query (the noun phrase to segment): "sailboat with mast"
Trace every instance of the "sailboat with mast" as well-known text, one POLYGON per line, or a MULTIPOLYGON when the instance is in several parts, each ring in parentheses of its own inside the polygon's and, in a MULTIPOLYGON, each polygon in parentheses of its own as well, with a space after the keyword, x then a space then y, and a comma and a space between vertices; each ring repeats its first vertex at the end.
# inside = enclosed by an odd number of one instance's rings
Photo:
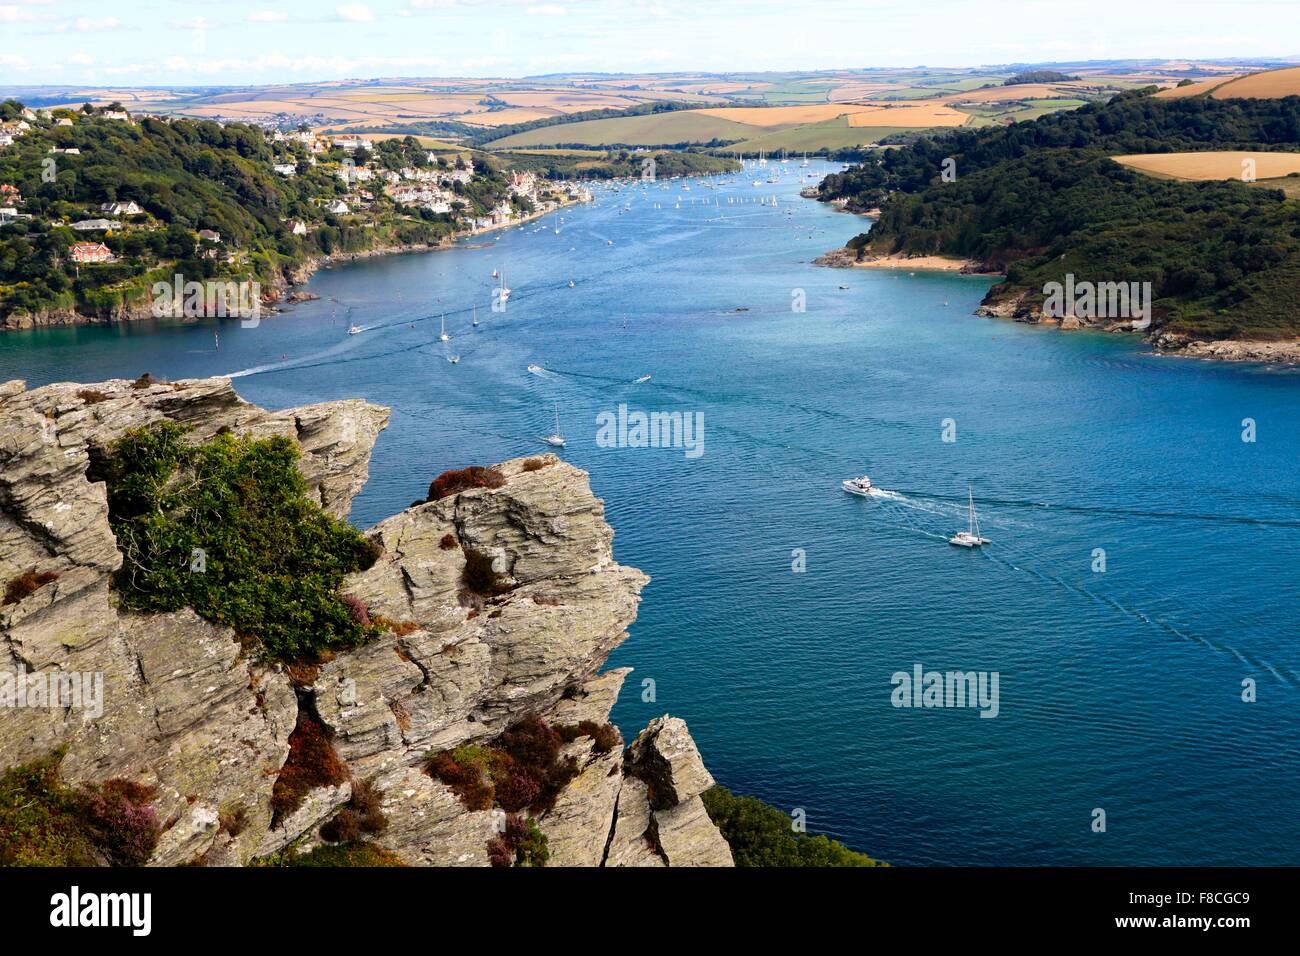
POLYGON ((555 406, 555 415, 556 425, 554 433, 543 438, 546 443, 554 447, 565 447, 566 441, 561 432, 560 427, 558 408, 558 402, 555 406))
POLYGON ((991 542, 987 539, 981 537, 979 524, 973 502, 973 489, 968 484, 968 529, 957 533, 948 540, 950 544, 968 548, 979 547, 991 542))
POLYGON ((441 331, 439 338, 440 342, 446 342, 450 341, 450 337, 445 328, 445 314, 442 314, 441 331))

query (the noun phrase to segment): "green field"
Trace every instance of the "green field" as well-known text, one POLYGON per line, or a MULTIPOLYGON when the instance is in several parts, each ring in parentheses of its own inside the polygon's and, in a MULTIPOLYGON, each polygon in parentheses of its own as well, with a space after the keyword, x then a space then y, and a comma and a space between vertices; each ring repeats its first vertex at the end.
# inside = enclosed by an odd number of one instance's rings
POLYGON ((492 149, 578 144, 586 146, 648 146, 671 145, 688 142, 707 142, 715 139, 744 140, 754 135, 756 127, 713 116, 684 111, 584 121, 540 128, 515 134, 486 144, 492 149))
POLYGON ((743 152, 788 150, 792 152, 817 152, 865 145, 877 142, 883 137, 898 133, 911 131, 913 127, 850 127, 845 116, 826 122, 773 131, 739 143, 728 148, 743 152))

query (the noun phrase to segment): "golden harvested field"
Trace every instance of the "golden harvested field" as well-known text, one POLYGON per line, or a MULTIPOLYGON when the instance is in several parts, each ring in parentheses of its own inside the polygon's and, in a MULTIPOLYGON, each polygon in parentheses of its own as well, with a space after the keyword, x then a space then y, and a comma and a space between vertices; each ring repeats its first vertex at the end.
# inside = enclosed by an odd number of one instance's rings
POLYGON ((1156 98, 1175 99, 1201 95, 1207 93, 1237 77, 1217 77, 1196 82, 1186 86, 1169 88, 1155 94, 1156 98))
POLYGON ((1162 154, 1137 154, 1114 156, 1115 161, 1135 169, 1158 176, 1188 180, 1208 180, 1241 179, 1245 160, 1255 160, 1254 176, 1259 180, 1285 177, 1292 173, 1300 173, 1300 153, 1249 152, 1229 151, 1206 151, 1162 154))
POLYGON ((1278 98, 1293 95, 1300 95, 1300 66, 1246 75, 1226 83, 1210 94, 1215 98, 1278 98))
POLYGON ((935 103, 913 104, 903 106, 886 106, 855 109, 848 113, 848 124, 852 127, 899 127, 920 128, 961 126, 969 120, 968 115, 945 105, 935 103))
POLYGON ((462 114, 457 117, 458 121, 477 126, 491 127, 515 124, 550 117, 556 115, 555 111, 536 109, 509 108, 501 110, 475 112, 462 114))
POLYGON ((1245 74, 1237 74, 1206 79, 1187 86, 1163 90, 1156 95, 1161 98, 1179 98, 1207 94, 1217 99, 1244 98, 1278 98, 1293 95, 1300 95, 1300 66, 1245 74))

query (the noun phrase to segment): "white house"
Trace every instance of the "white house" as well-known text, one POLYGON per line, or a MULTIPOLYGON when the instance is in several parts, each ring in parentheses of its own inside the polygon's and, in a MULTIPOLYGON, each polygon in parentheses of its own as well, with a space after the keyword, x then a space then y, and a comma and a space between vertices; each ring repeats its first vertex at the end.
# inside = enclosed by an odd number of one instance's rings
POLYGON ((368 151, 372 150, 373 144, 370 140, 356 136, 343 136, 334 138, 334 145, 335 145, 349 152, 361 149, 368 151))
POLYGON ((114 202, 101 204, 100 211, 112 216, 127 216, 142 215, 144 211, 138 204, 133 201, 126 202, 114 202))
POLYGON ((296 175, 296 164, 292 163, 281 163, 272 165, 274 172, 287 177, 296 175))
POLYGON ((308 229, 305 223, 300 220, 289 220, 287 225, 292 235, 303 236, 308 234, 308 229))
POLYGON ((102 218, 78 221, 72 224, 71 228, 78 231, 99 231, 118 230, 122 226, 121 222, 102 218))
POLYGON ((326 205, 325 210, 331 214, 340 215, 349 213, 349 207, 343 200, 335 199, 326 205))

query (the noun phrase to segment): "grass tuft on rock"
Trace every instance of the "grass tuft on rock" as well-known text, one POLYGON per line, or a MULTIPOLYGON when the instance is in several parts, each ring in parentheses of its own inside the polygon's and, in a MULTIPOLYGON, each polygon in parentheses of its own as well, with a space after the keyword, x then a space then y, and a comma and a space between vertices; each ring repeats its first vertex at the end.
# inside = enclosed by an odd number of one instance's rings
POLYGON ((255 865, 277 867, 402 867, 406 865, 394 852, 370 843, 363 842, 347 844, 321 844, 306 854, 288 850, 258 861, 255 865))
POLYGON ((376 557, 376 545, 310 500, 306 483, 296 466, 299 450, 288 438, 239 438, 226 432, 201 445, 190 444, 184 426, 165 421, 129 431, 112 446, 104 476, 108 484, 110 521, 125 560, 112 579, 126 609, 159 613, 189 607, 206 620, 259 640, 265 657, 283 661, 317 659, 333 651, 359 646, 379 633, 338 591, 345 575, 371 567, 376 557))
POLYGON ((56 571, 38 572, 34 567, 10 580, 6 586, 2 604, 8 605, 17 603, 34 593, 46 584, 56 581, 60 576, 56 571))

